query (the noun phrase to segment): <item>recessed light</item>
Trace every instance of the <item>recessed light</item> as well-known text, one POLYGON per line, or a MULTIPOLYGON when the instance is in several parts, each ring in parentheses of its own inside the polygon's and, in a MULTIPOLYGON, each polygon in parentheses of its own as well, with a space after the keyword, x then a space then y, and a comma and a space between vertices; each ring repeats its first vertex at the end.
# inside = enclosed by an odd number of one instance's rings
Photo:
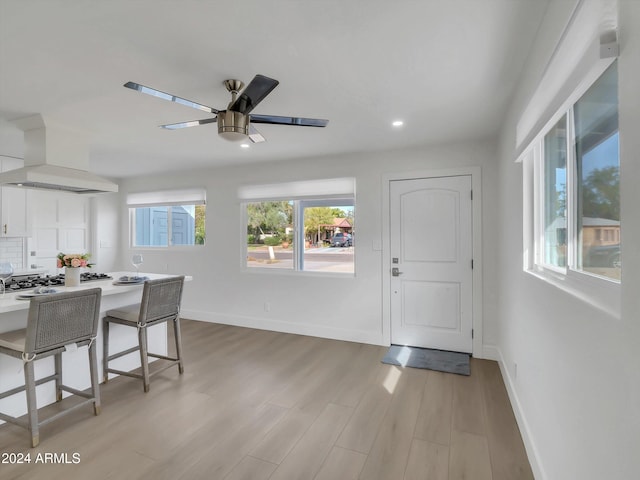
POLYGON ((245 148, 245 149, 250 147, 250 145, 245 143, 241 144, 240 145, 241 148, 245 148))
POLYGON ((397 127, 399 127, 403 126, 404 122, 401 120, 396 120, 392 122, 392 126, 397 127))

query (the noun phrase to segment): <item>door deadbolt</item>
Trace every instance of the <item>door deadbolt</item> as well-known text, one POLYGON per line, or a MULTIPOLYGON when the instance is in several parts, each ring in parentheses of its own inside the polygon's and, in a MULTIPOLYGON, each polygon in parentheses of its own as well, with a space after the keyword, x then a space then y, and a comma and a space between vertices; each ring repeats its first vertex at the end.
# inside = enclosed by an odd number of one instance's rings
POLYGON ((391 271, 392 275, 396 277, 402 274, 403 273, 399 271, 399 268, 395 267, 393 267, 391 271))

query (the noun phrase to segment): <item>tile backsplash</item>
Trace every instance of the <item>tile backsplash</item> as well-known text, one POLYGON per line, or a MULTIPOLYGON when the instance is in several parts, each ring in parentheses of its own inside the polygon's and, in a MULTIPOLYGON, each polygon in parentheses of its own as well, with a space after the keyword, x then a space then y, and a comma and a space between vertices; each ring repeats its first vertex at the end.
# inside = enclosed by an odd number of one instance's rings
POLYGON ((15 270, 21 270, 25 268, 24 263, 24 257, 23 255, 25 238, 11 237, 9 238, 0 238, 0 261, 5 262, 10 262, 15 270))

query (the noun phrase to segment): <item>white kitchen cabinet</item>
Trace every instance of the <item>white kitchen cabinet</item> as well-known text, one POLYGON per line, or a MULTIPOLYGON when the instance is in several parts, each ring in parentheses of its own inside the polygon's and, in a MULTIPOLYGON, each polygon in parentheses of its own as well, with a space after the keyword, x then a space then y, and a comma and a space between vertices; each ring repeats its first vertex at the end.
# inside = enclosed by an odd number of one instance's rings
POLYGON ((29 264, 34 263, 48 270, 52 273, 56 273, 56 258, 59 253, 92 253, 89 243, 90 239, 90 197, 73 193, 44 190, 31 190, 29 199, 32 212, 33 227, 29 249, 29 264))
MULTIPOLYGON (((0 191, 0 237, 25 237, 30 235, 31 228, 29 214, 27 189, 9 186, 1 186, 0 191)), ((15 169, 23 166, 23 160, 15 158, 0 156, 0 171, 6 171, 15 169)))

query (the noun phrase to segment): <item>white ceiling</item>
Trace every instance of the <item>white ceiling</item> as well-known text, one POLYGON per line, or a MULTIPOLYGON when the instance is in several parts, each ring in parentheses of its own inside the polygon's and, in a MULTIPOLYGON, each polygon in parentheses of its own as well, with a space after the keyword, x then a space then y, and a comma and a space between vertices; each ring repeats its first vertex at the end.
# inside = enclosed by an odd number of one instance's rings
POLYGON ((40 113, 48 123, 85 131, 91 138, 90 163, 92 172, 117 177, 233 163, 266 161, 401 148, 495 135, 546 7, 548 0, 305 0, 244 0, 235 2, 211 0, 0 0, 0 155, 23 156, 22 133, 8 121, 40 113), (245 149, 218 137, 215 123, 171 132, 157 125, 211 117, 205 113, 123 88, 124 82, 133 81, 223 110, 231 98, 221 82, 229 77, 249 82, 257 72, 278 79, 281 83, 252 113, 325 118, 331 121, 326 129, 271 125, 255 125, 268 141, 245 149), (403 129, 391 128, 392 119, 406 122, 403 129))

